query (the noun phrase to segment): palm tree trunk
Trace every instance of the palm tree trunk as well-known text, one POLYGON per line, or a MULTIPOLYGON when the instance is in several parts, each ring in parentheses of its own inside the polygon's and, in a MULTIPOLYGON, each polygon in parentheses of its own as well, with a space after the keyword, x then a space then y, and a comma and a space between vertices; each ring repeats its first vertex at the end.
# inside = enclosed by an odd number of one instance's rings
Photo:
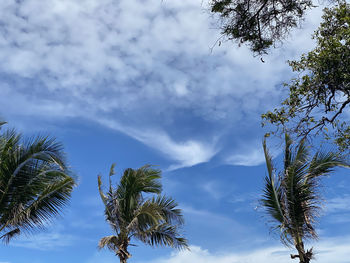
POLYGON ((127 263, 127 261, 131 256, 132 255, 128 252, 127 248, 128 246, 128 242, 127 244, 121 245, 118 250, 117 254, 120 260, 120 263, 127 263))
POLYGON ((308 263, 304 260, 306 259, 305 255, 305 251, 303 242, 302 241, 298 243, 297 242, 296 248, 298 252, 299 256, 299 259, 300 263, 308 263))
POLYGON ((302 239, 299 235, 298 233, 297 233, 294 240, 295 242, 295 247, 298 252, 298 255, 291 255, 291 257, 292 259, 299 258, 299 262, 302 263, 309 263, 311 258, 308 255, 305 251, 304 245, 302 239))
POLYGON ((300 238, 296 243, 295 246, 298 252, 298 255, 291 255, 291 257, 292 259, 297 258, 299 258, 299 262, 302 263, 309 263, 312 257, 312 249, 311 249, 306 252, 305 251, 304 245, 300 238))
POLYGON ((118 257, 119 255, 120 263, 127 263, 127 259, 129 258, 124 255, 120 255, 119 253, 118 257))

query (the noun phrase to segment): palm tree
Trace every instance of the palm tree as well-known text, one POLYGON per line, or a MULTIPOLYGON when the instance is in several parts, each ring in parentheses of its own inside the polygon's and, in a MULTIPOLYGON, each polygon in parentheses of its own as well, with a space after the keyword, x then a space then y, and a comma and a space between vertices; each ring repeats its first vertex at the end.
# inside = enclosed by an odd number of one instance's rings
POLYGON ((303 139, 295 149, 292 149, 292 140, 286 133, 285 138, 284 163, 284 169, 276 177, 272 159, 268 152, 265 139, 263 145, 268 173, 265 179, 265 186, 262 200, 262 204, 267 213, 275 224, 274 228, 279 230, 281 241, 286 245, 295 247, 298 253, 297 255, 291 255, 291 259, 298 258, 301 263, 308 263, 313 257, 312 248, 305 251, 304 241, 310 239, 317 239, 317 234, 315 230, 315 226, 321 207, 321 201, 318 189, 320 185, 321 176, 329 175, 337 166, 350 167, 344 158, 339 155, 332 152, 317 152, 311 159, 308 148, 303 139))
POLYGON ((65 159, 62 150, 62 145, 51 138, 39 136, 29 140, 23 140, 21 135, 12 130, 0 133, 0 237, 5 243, 9 242, 11 238, 23 232, 33 232, 34 230, 42 228, 61 212, 61 208, 64 207, 70 198, 75 182, 70 173, 65 163, 65 159))
POLYGON ((101 197, 105 207, 105 214, 106 220, 110 225, 115 234, 110 236, 103 237, 100 241, 98 245, 100 249, 106 246, 116 254, 119 258, 121 263, 126 263, 131 256, 128 250, 131 238, 135 238, 146 244, 153 246, 168 246, 179 249, 183 249, 188 248, 187 240, 179 236, 179 227, 184 224, 181 210, 177 208, 177 203, 171 198, 161 195, 162 186, 159 181, 161 174, 160 170, 153 169, 148 165, 142 167, 136 170, 130 168, 125 170, 117 187, 113 189, 111 181, 111 177, 114 173, 114 165, 112 165, 109 176, 109 189, 105 194, 102 189, 101 176, 98 176, 98 186, 101 197), (143 195, 147 193, 147 198, 143 195))

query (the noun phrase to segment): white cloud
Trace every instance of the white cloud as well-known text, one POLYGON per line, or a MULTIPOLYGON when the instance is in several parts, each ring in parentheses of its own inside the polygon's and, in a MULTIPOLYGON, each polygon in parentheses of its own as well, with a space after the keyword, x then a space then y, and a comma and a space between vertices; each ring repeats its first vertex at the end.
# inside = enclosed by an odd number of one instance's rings
POLYGON ((177 169, 182 167, 186 167, 209 161, 218 151, 215 147, 215 139, 211 144, 207 144, 197 141, 191 140, 176 142, 171 138, 165 132, 160 130, 142 129, 129 128, 114 121, 108 120, 100 120, 100 122, 111 128, 125 133, 137 140, 152 148, 154 148, 158 150, 169 157, 178 163, 173 165, 168 169, 177 169))
POLYGON ((219 199, 224 195, 222 190, 218 184, 214 181, 208 181, 201 185, 201 188, 206 192, 212 197, 215 199, 219 199))
POLYGON ((134 133, 128 133, 128 134, 147 145, 155 148, 159 150, 165 154, 169 156, 174 160, 180 163, 177 166, 176 164, 171 167, 173 169, 187 166, 191 166, 208 161, 215 155, 217 151, 212 144, 206 144, 198 141, 190 140, 185 141, 181 142, 176 142, 170 138, 167 134, 160 131, 143 131, 143 132, 134 130, 134 133))
POLYGON ((243 166, 255 166, 264 163, 265 159, 263 152, 263 151, 260 146, 260 148, 252 149, 250 152, 244 153, 237 153, 230 156, 226 158, 225 163, 227 164, 243 166))
MULTIPOLYGON (((280 93, 276 86, 289 70, 280 51, 276 51, 262 64, 245 46, 238 49, 230 42, 215 48, 211 54, 210 48, 219 36, 219 31, 212 28, 213 21, 200 0, 169 1, 151 0, 144 1, 84 0, 49 0, 44 3, 39 0, 18 1, 2 0, 0 6, 4 14, 0 19, 3 32, 0 36, 0 59, 7 62, 0 65, 2 95, 0 100, 5 118, 9 116, 31 119, 37 117, 53 121, 69 117, 86 119, 102 123, 101 119, 110 119, 129 128, 118 130, 156 149, 175 161, 173 169, 208 161, 219 151, 213 134, 231 131, 239 121, 256 121, 260 113, 278 102, 280 93), (179 130, 188 130, 186 134, 176 135, 179 130), (187 117, 197 121, 188 123, 187 117), (268 96, 270 105, 265 102, 268 96)), ((254 152, 251 161, 240 155, 234 156, 233 163, 249 165, 261 162, 260 152, 254 152)), ((298 53, 307 45, 295 45, 291 43, 283 47, 290 53, 298 53)), ((305 34, 299 32, 296 39, 305 39, 305 34)), ((307 28, 314 26, 312 21, 307 28)), ((320 17, 316 14, 308 17, 320 17)))
MULTIPOLYGON (((231 165, 244 166, 256 166, 265 163, 265 158, 262 143, 262 141, 255 140, 257 141, 246 141, 240 142, 234 151, 225 158, 224 163, 231 165)), ((278 139, 272 138, 267 141, 268 145, 268 149, 272 157, 272 158, 276 158, 281 152, 281 143, 278 139)))
MULTIPOLYGON (((237 252, 226 251, 215 252, 196 246, 191 246, 189 251, 172 252, 170 256, 151 260, 150 262, 142 261, 136 261, 136 263, 192 263, 196 262, 201 263, 269 263, 292 262, 298 262, 295 260, 290 259, 290 254, 294 254, 296 251, 285 248, 281 244, 281 246, 266 247, 266 248, 248 249, 239 253, 234 247, 232 250, 237 252)), ((329 239, 329 241, 324 241, 314 244, 315 259, 314 262, 321 263, 337 262, 340 263, 349 263, 350 252, 349 248, 350 244, 350 238, 340 238, 338 239, 329 239)), ((102 254, 95 254, 87 263, 104 263, 115 262, 116 258, 112 255, 102 254)))
POLYGON ((101 250, 101 251, 94 253, 94 255, 86 262, 89 263, 114 263, 118 262, 118 258, 113 253, 109 251, 105 251, 101 250))
MULTIPOLYGON (((203 209, 198 209, 191 206, 183 205, 182 204, 181 208, 187 219, 187 223, 192 225, 192 227, 201 228, 211 228, 211 230, 217 233, 225 233, 226 236, 229 232, 233 235, 239 236, 240 235, 249 233, 251 229, 250 226, 243 225, 234 219, 218 213, 214 213, 203 209), (215 231, 213 228, 213 222, 215 222, 215 231)), ((201 235, 208 237, 208 233, 210 233, 210 230, 208 230, 201 235)))
POLYGON ((51 231, 53 232, 35 234, 35 235, 26 236, 22 236, 17 239, 12 241, 9 245, 16 247, 21 247, 39 250, 54 250, 69 246, 73 244, 76 239, 77 238, 69 234, 61 233, 55 231, 51 231))
POLYGON ((288 256, 287 252, 284 251, 280 254, 281 249, 277 248, 271 248, 244 253, 212 253, 205 249, 196 246, 192 246, 190 251, 185 251, 177 253, 173 253, 169 258, 159 259, 152 262, 159 263, 191 263, 195 262, 208 263, 216 262, 217 263, 246 263, 250 262, 253 263, 257 262, 261 263, 266 262, 276 263, 283 262, 288 256), (277 255, 272 255, 277 252, 277 255))
MULTIPOLYGON (((247 250, 243 252, 212 252, 197 246, 191 246, 191 251, 184 251, 173 253, 168 257, 161 258, 156 260, 152 260, 153 263, 191 263, 195 262, 206 263, 210 263, 214 262, 219 263, 268 263, 293 262, 290 258, 290 254, 296 252, 285 248, 282 246, 247 250)), ((349 249, 350 245, 350 238, 340 238, 338 239, 331 239, 328 241, 325 240, 314 245, 314 250, 316 259, 315 262, 322 263, 336 262, 343 263, 349 263, 350 251, 349 249)))
POLYGON ((350 195, 346 194, 345 195, 328 199, 326 201, 325 207, 325 211, 329 213, 341 212, 345 212, 350 211, 350 195))
MULTIPOLYGON (((242 192, 240 187, 235 184, 234 185, 231 181, 229 185, 227 182, 223 182, 219 180, 211 180, 207 179, 199 185, 200 189, 208 195, 214 199, 217 200, 223 199, 228 202, 233 203, 250 202, 256 199, 257 193, 247 192, 242 192)), ((248 206, 244 206, 245 209, 250 209, 252 208, 248 206)))

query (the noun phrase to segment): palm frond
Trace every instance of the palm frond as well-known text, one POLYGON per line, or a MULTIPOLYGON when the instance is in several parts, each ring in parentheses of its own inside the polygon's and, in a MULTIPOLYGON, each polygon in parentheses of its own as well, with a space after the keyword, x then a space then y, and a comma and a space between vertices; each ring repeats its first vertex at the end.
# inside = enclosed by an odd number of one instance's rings
POLYGON ((309 157, 309 153, 308 146, 306 144, 305 139, 302 139, 297 146, 296 154, 295 154, 293 159, 292 161, 294 164, 299 163, 303 163, 307 162, 307 161, 309 157))
POLYGON ((148 164, 136 170, 130 168, 125 170, 116 189, 110 188, 109 192, 105 194, 102 189, 101 176, 98 177, 98 187, 103 202, 105 206, 106 220, 112 225, 114 224, 113 230, 117 233, 117 236, 111 236, 101 239, 99 247, 109 246, 123 262, 131 256, 127 249, 130 244, 130 238, 135 237, 147 244, 154 245, 165 245, 177 248, 187 248, 187 241, 183 238, 179 236, 179 228, 183 223, 183 218, 180 209, 177 208, 177 203, 171 198, 159 195, 161 190, 160 178, 161 174, 160 170, 153 169, 148 164), (145 193, 154 193, 158 195, 154 197, 144 198, 145 193))
POLYGON ((121 213, 125 215, 127 221, 131 221, 133 218, 133 216, 138 207, 138 205, 142 200, 142 193, 160 193, 161 189, 161 184, 159 180, 161 177, 161 171, 153 169, 148 165, 140 168, 136 170, 130 169, 126 169, 121 179, 116 191, 116 198, 121 202, 119 202, 121 213))
POLYGON ((32 177, 33 171, 36 172, 38 166, 45 166, 47 170, 53 167, 57 167, 56 169, 63 171, 67 171, 64 162, 64 158, 61 153, 62 149, 62 145, 56 142, 52 139, 38 137, 32 142, 23 145, 19 145, 20 135, 17 135, 13 130, 10 134, 5 137, 8 142, 8 146, 11 145, 10 148, 4 147, 6 148, 7 156, 1 156, 2 163, 6 165, 0 174, 2 175, 1 180, 3 183, 3 195, 0 199, 0 205, 3 205, 3 201, 7 193, 17 185, 25 185, 28 180, 32 177))
POLYGON ((158 197, 153 197, 150 202, 157 204, 158 208, 159 206, 160 213, 163 219, 166 223, 176 224, 180 225, 184 223, 184 219, 183 218, 181 209, 177 209, 178 205, 175 201, 175 200, 170 197, 163 196, 161 195, 156 196, 158 197))
POLYGON ((102 187, 102 182, 101 175, 98 175, 98 188, 101 199, 105 207, 105 212, 108 216, 112 217, 112 210, 111 212, 108 208, 108 196, 104 194, 102 187))
POLYGON ((148 244, 152 246, 169 246, 173 248, 182 249, 188 249, 187 239, 178 236, 178 231, 176 226, 170 225, 166 223, 163 224, 159 225, 158 225, 151 228, 145 231, 139 233, 135 236, 143 242, 148 244))
POLYGON ((114 162, 111 166, 109 174, 109 193, 112 193, 113 191, 111 178, 114 174, 115 176, 115 168, 116 164, 114 162))
POLYGON ((136 175, 140 178, 142 178, 143 187, 142 192, 147 193, 149 193, 160 194, 162 190, 162 186, 160 182, 161 176, 161 170, 157 169, 153 169, 151 165, 146 165, 136 170, 136 175))
POLYGON ((166 223, 175 224, 179 226, 183 224, 184 220, 180 209, 176 208, 178 204, 172 198, 160 195, 159 195, 144 202, 135 212, 134 219, 130 223, 127 228, 129 230, 143 230, 155 225, 166 223))
POLYGON ((264 152, 268 173, 268 174, 265 178, 265 184, 263 196, 261 200, 268 213, 276 220, 281 224, 285 223, 284 222, 284 213, 282 207, 282 193, 280 185, 278 182, 275 182, 274 170, 272 162, 272 158, 268 152, 266 144, 266 140, 264 140, 263 145, 264 152))
POLYGON ((161 177, 161 171, 156 169, 152 169, 150 165, 146 165, 136 170, 130 168, 126 169, 121 179, 117 190, 120 195, 119 197, 125 197, 125 195, 134 196, 138 196, 141 192, 148 193, 154 193, 158 194, 161 192, 162 188, 161 184, 159 180, 161 177))
POLYGON ((107 246, 107 248, 113 251, 117 251, 119 247, 120 243, 120 241, 118 237, 114 235, 109 235, 111 236, 108 236, 101 238, 98 244, 98 248, 101 249, 107 246))
POLYGON ((310 201, 318 199, 311 193, 313 193, 309 185, 305 184, 305 180, 307 172, 308 164, 309 153, 306 145, 303 139, 298 145, 296 149, 295 154, 291 153, 292 157, 288 167, 285 167, 283 177, 281 183, 285 197, 285 204, 288 215, 290 222, 289 228, 293 230, 298 236, 302 236, 304 231, 303 231, 305 224, 305 211, 312 206, 310 201))
POLYGON ((75 182, 71 174, 67 168, 61 144, 56 142, 53 138, 39 136, 23 142, 21 135, 12 130, 9 130, 0 135, 0 231, 10 231, 3 237, 10 238, 18 232, 14 229, 31 231, 42 226, 47 222, 58 216, 62 208, 66 205, 70 198, 75 182))
POLYGON ((105 208, 105 213, 106 219, 109 223, 115 232, 118 234, 120 227, 123 223, 123 216, 121 216, 121 211, 119 201, 119 199, 114 197, 114 192, 112 187, 111 176, 114 175, 114 170, 115 164, 112 164, 109 175, 109 190, 107 194, 104 193, 102 187, 102 182, 100 174, 98 177, 98 188, 100 196, 105 208))
POLYGON ((0 121, 0 130, 2 126, 8 122, 0 121))
POLYGON ((263 145, 268 173, 265 179, 265 185, 261 201, 267 212, 276 223, 275 228, 280 230, 280 236, 282 241, 286 244, 293 244, 302 242, 303 239, 312 238, 318 238, 314 225, 317 220, 321 208, 320 197, 318 192, 319 182, 318 176, 329 174, 334 168, 340 166, 349 167, 349 165, 345 160, 345 158, 335 153, 329 152, 325 153, 321 152, 316 153, 311 160, 310 157, 309 147, 306 145, 305 140, 301 140, 299 144, 294 148, 292 148, 292 141, 287 133, 285 139, 284 162, 284 168, 277 179, 274 174, 274 170, 271 157, 268 152, 265 139, 263 145))
POLYGON ((19 228, 16 228, 6 233, 0 237, 5 244, 8 244, 12 238, 20 234, 20 232, 21 232, 19 228))
POLYGON ((163 218, 161 214, 161 209, 156 203, 152 202, 149 199, 142 204, 140 204, 139 208, 136 210, 132 220, 131 220, 126 229, 128 232, 133 233, 147 229, 151 226, 154 226, 158 224, 163 221, 163 218))
POLYGON ((39 161, 52 164, 56 166, 62 170, 66 170, 67 168, 65 164, 65 158, 62 152, 63 148, 62 144, 58 142, 53 138, 38 136, 38 137, 31 139, 24 143, 24 144, 21 148, 20 157, 18 160, 18 166, 14 174, 16 174, 16 171, 20 170, 22 166, 26 165, 26 163, 32 161, 32 160, 39 161))
POLYGON ((35 226, 42 225, 46 222, 59 215, 63 207, 68 203, 71 196, 72 191, 75 185, 73 178, 66 176, 46 186, 37 198, 29 205, 23 209, 23 212, 19 213, 12 220, 15 225, 19 224, 23 227, 27 227, 31 228, 35 226))
MULTIPOLYGON (((15 181, 12 183, 18 186, 12 188, 5 200, 8 200, 7 211, 15 211, 15 214, 9 213, 8 216, 10 218, 16 219, 18 214, 24 212, 22 211, 28 209, 31 205, 33 210, 33 204, 35 200, 37 200, 39 195, 43 196, 47 188, 61 181, 67 180, 75 186, 74 179, 67 175, 63 172, 59 170, 58 171, 53 169, 48 170, 44 167, 40 166, 35 169, 28 171, 28 175, 23 171, 19 174, 21 178, 27 178, 26 180, 22 179, 20 183, 15 181), (22 208, 18 208, 19 204, 22 208)), ((53 191, 62 191, 62 189, 57 189, 57 188, 53 191)), ((68 189, 68 191, 72 191, 72 189, 68 189)), ((67 201, 69 198, 67 195, 67 201)), ((7 213, 3 213, 3 216, 7 213)))
POLYGON ((122 212, 121 208, 120 207, 120 200, 117 199, 112 197, 113 198, 108 198, 107 204, 105 207, 105 213, 106 219, 109 223, 115 232, 118 234, 119 230, 127 224, 125 221, 125 216, 122 212))
POLYGON ((292 161, 292 156, 291 147, 293 142, 292 141, 291 137, 286 132, 285 137, 284 160, 284 166, 285 168, 289 167, 289 166, 292 161))
POLYGON ((101 199, 103 202, 105 206, 107 202, 107 197, 104 193, 102 189, 102 182, 101 175, 98 175, 98 188, 101 199))
POLYGON ((334 168, 339 167, 345 167, 349 168, 350 164, 344 157, 332 152, 317 152, 311 161, 309 165, 308 174, 308 178, 312 178, 324 175, 328 175, 330 173, 334 171, 334 168))

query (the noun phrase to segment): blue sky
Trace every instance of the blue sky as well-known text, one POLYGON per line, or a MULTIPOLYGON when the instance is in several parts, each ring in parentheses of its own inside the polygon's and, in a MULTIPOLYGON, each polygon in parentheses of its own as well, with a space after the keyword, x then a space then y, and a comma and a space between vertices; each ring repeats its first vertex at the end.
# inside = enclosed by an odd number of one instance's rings
MULTIPOLYGON (((283 247, 275 236, 270 233, 263 213, 257 208, 265 171, 261 142, 264 131, 260 126, 260 114, 278 104, 283 96, 281 84, 292 76, 286 60, 296 58, 313 47, 310 35, 319 23, 321 13, 319 8, 309 13, 302 30, 296 30, 288 39, 261 62, 244 46, 238 48, 231 43, 215 44, 220 35, 213 17, 209 13, 205 1, 197 0, 167 1, 155 0, 46 0, 27 0, 23 1, 1 0, 0 5, 0 59, 0 114, 9 124, 28 136, 39 133, 53 135, 63 142, 72 169, 79 177, 79 184, 63 217, 55 221, 46 231, 17 239, 8 246, 0 246, 0 262, 18 263, 31 262, 35 263, 56 262, 106 263, 119 261, 110 251, 97 251, 98 239, 112 233, 104 221, 103 210, 97 191, 97 173, 107 176, 111 163, 117 163, 117 177, 127 167, 137 168, 147 163, 156 165, 163 170, 164 192, 177 200, 184 213, 186 221, 184 232, 191 245, 191 252, 177 252, 166 248, 154 249, 140 244, 131 250, 131 263, 172 263, 213 262, 222 263, 265 262, 288 262, 291 251, 283 247)), ((334 177, 324 179, 324 193, 327 203, 318 227, 321 239, 315 246, 317 262, 350 262, 350 203, 348 171, 338 170, 334 177)), ((273 153, 277 156, 281 145, 271 139, 270 144, 273 153)))

